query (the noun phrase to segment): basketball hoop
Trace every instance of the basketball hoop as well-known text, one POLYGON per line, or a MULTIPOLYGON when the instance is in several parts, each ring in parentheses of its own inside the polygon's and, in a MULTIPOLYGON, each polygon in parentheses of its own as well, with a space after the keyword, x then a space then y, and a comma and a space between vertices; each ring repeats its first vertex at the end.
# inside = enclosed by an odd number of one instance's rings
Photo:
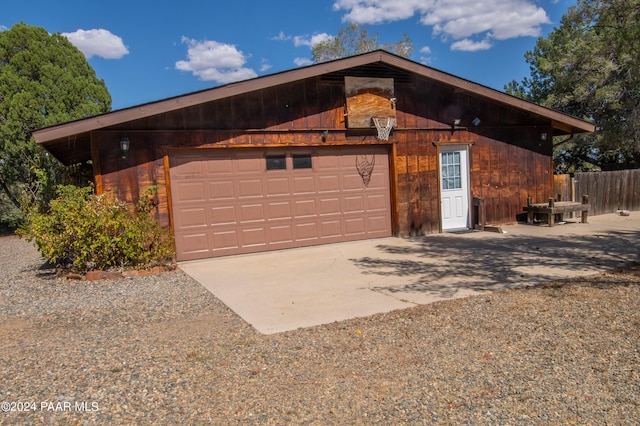
POLYGON ((372 120, 377 130, 378 134, 378 139, 388 141, 390 133, 392 129, 395 124, 395 119, 392 117, 372 117, 372 120), (386 118, 386 123, 383 122, 386 118))

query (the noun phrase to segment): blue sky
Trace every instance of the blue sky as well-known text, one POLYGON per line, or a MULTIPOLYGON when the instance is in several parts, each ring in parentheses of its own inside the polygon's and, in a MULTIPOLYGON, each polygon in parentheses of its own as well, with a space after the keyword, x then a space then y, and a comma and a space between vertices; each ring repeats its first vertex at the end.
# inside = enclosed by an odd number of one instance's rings
POLYGON ((287 70, 310 64, 312 43, 335 35, 351 21, 365 25, 370 33, 377 33, 381 44, 399 41, 404 33, 408 34, 416 48, 412 60, 499 90, 508 82, 529 76, 529 68, 524 59, 525 52, 532 49, 538 37, 548 34, 575 0, 276 0, 247 1, 190 0, 168 1, 112 0, 106 3, 70 0, 7 1, 0 14, 0 29, 4 30, 19 22, 45 28, 49 33, 63 33, 84 53, 99 78, 104 79, 111 95, 114 110, 188 93, 235 81, 287 70))

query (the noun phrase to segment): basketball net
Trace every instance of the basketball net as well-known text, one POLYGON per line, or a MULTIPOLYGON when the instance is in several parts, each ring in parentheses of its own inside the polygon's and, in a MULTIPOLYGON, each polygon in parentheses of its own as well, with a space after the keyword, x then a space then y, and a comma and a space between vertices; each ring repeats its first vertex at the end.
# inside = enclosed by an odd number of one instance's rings
POLYGON ((390 133, 392 129, 395 124, 395 119, 391 117, 372 117, 373 121, 378 133, 378 139, 383 140, 388 140, 390 133), (383 123, 386 118, 386 122, 384 125, 383 123))

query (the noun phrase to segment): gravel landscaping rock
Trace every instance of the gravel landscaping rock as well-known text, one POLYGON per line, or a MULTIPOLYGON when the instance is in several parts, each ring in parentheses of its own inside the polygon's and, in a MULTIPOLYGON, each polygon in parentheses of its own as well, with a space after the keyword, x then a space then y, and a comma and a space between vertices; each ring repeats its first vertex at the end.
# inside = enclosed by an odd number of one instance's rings
POLYGON ((0 351, 0 424, 521 424, 636 424, 640 416, 640 264, 590 278, 576 278, 523 289, 502 291, 268 336, 259 334, 192 279, 179 270, 154 275, 107 280, 81 281, 57 278, 31 244, 14 236, 0 238, 0 334, 3 342, 0 351))

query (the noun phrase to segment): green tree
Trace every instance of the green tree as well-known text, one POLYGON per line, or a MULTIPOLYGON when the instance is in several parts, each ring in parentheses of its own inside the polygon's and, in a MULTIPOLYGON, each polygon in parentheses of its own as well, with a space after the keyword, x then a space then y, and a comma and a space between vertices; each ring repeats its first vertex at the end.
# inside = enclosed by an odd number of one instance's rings
POLYGON ((60 34, 50 34, 43 28, 18 23, 8 30, 0 32, 0 216, 0 224, 19 220, 19 209, 34 205, 47 205, 47 195, 52 196, 55 185, 59 183, 62 167, 58 162, 37 146, 30 133, 39 128, 107 112, 111 110, 111 97, 103 80, 98 79, 82 53, 60 34))
POLYGON ((579 0, 562 18, 560 26, 556 28, 545 38, 540 38, 532 51, 527 52, 525 57, 530 66, 531 76, 520 83, 512 82, 505 86, 506 92, 577 117, 594 121, 602 130, 590 135, 580 135, 558 141, 555 154, 559 171, 576 171, 596 168, 605 169, 640 167, 640 24, 640 0, 579 0))
POLYGON ((315 63, 323 62, 372 51, 379 49, 383 49, 401 56, 408 58, 413 54, 414 48, 413 44, 407 34, 403 34, 402 39, 395 43, 381 45, 378 41, 378 33, 369 34, 367 28, 355 23, 350 23, 347 27, 340 30, 336 36, 316 44, 312 48, 312 58, 315 63))

